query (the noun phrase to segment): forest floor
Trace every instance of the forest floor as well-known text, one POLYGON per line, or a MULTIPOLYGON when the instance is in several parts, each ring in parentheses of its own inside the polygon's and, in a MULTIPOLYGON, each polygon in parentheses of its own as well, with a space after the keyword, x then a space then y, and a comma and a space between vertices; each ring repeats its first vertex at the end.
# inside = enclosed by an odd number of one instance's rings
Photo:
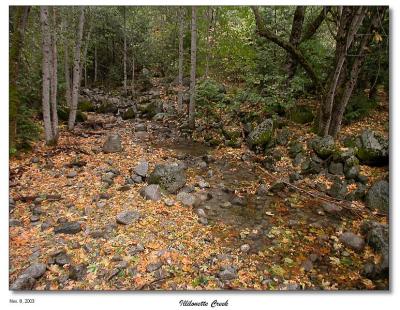
MULTIPOLYGON (((353 202, 348 210, 339 216, 332 216, 321 211, 321 200, 311 194, 318 194, 314 179, 306 178, 298 186, 302 191, 288 187, 274 194, 258 190, 261 182, 270 185, 299 168, 293 167, 286 148, 279 147, 283 157, 277 162, 277 172, 268 173, 244 145, 240 148, 221 146, 213 148, 180 137, 175 120, 156 121, 139 119, 123 121, 109 115, 90 113, 87 123, 102 123, 101 128, 92 128, 80 123, 73 134, 62 129, 58 146, 51 148, 38 141, 32 152, 10 160, 10 195, 16 202, 10 217, 20 223, 10 228, 10 284, 30 265, 39 262, 47 264, 47 271, 35 283, 34 290, 138 290, 142 289, 173 290, 235 289, 248 290, 382 289, 388 287, 387 279, 373 281, 361 275, 362 265, 369 260, 378 261, 380 256, 367 247, 359 252, 347 248, 338 239, 344 231, 359 232, 361 222, 366 219, 387 223, 387 216, 372 212, 361 202, 353 202), (145 200, 139 193, 146 183, 126 185, 125 180, 141 159, 147 161, 151 172, 156 164, 178 160, 185 161, 187 178, 186 188, 197 200, 192 208, 179 203, 176 195, 163 193, 160 201, 145 200), (119 133, 122 138, 123 151, 118 153, 102 153, 101 148, 108 133, 119 133), (116 216, 127 209, 140 212, 140 219, 128 225, 116 224, 116 216), (56 234, 53 227, 75 220, 81 224, 82 230, 73 234, 56 234), (105 186, 102 178, 110 169, 117 174, 110 186, 105 186), (79 270, 79 266, 83 266, 82 276, 71 277, 71 269, 79 270), (200 221, 199 212, 206 213, 207 222, 200 221), (138 124, 145 124, 145 131, 136 131, 138 124), (208 185, 199 187, 200 180, 208 185)), ((344 128, 343 132, 355 134, 361 130, 370 127, 387 135, 388 112, 380 110, 369 117, 344 128)), ((370 177, 369 183, 387 173, 386 169, 361 166, 362 172, 370 177)), ((312 137, 309 126, 290 124, 295 136, 312 137)), ((319 175, 318 181, 330 186, 329 180, 319 175)))

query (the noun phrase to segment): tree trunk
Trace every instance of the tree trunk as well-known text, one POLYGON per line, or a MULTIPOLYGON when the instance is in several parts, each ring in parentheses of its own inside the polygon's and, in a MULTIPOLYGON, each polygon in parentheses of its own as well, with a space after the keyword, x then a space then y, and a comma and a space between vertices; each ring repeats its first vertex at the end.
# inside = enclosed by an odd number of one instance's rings
MULTIPOLYGON (((80 66, 80 78, 82 81, 82 75, 84 78, 84 86, 86 87, 87 80, 86 71, 87 54, 89 43, 90 45, 91 30, 91 26, 90 26, 86 36, 86 38, 83 50, 82 62, 80 66)), ((78 84, 81 85, 81 82, 78 84)))
POLYGON ((192 10, 191 45, 191 62, 190 85, 190 92, 189 115, 189 128, 194 129, 195 127, 195 102, 196 80, 196 61, 197 39, 197 19, 196 12, 197 8, 194 6, 192 6, 192 10))
POLYGON ((124 80, 123 84, 124 88, 124 94, 127 95, 127 47, 126 28, 126 8, 124 5, 123 10, 124 29, 123 31, 124 33, 124 47, 123 56, 124 80))
POLYGON ((97 80, 97 64, 98 66, 97 61, 97 47, 95 44, 94 51, 94 81, 96 84, 97 80))
MULTIPOLYGON (((297 48, 299 44, 302 33, 303 24, 304 20, 305 12, 305 6, 297 6, 294 15, 293 19, 291 32, 289 40, 290 43, 297 48)), ((288 85, 293 78, 295 74, 297 67, 297 61, 293 57, 291 53, 288 53, 287 58, 286 71, 288 76, 287 80, 288 85)))
POLYGON ((30 6, 17 6, 14 20, 14 30, 11 37, 11 43, 9 59, 9 144, 10 150, 15 150, 16 148, 17 120, 19 108, 19 100, 18 81, 22 48, 23 48, 25 30, 30 9, 30 6))
POLYGON ((133 54, 132 59, 132 75, 131 86, 131 90, 132 96, 134 96, 135 90, 134 86, 135 78, 135 58, 133 54))
POLYGON ((184 52, 183 47, 184 25, 183 10, 181 6, 178 13, 179 15, 179 49, 178 70, 178 81, 179 85, 178 96, 178 111, 182 113, 183 107, 183 62, 184 52))
POLYGON ((268 40, 276 44, 287 51, 287 52, 291 54, 294 59, 303 67, 306 73, 313 82, 318 91, 322 91, 324 88, 317 74, 312 65, 304 56, 301 51, 292 44, 283 40, 266 27, 261 16, 257 7, 252 7, 253 12, 255 17, 256 25, 258 34, 268 40))
POLYGON ((348 78, 344 86, 343 94, 340 99, 334 107, 332 113, 332 117, 329 130, 329 135, 336 138, 341 128, 342 121, 345 110, 353 91, 358 79, 359 74, 366 57, 367 44, 370 42, 372 34, 372 30, 378 25, 379 19, 383 16, 383 12, 375 12, 371 19, 370 25, 368 28, 367 33, 363 34, 359 45, 357 55, 351 66, 350 73, 348 78))
POLYGON ((56 143, 58 139, 58 125, 57 102, 57 91, 58 81, 57 72, 58 67, 57 60, 58 62, 57 53, 57 29, 56 12, 56 8, 54 7, 52 8, 53 14, 52 22, 51 45, 51 68, 50 72, 51 76, 50 82, 51 112, 51 117, 53 136, 54 143, 56 143))
POLYGON ((342 69, 346 59, 347 52, 353 41, 355 34, 359 28, 366 13, 365 7, 351 7, 345 6, 341 16, 336 42, 335 63, 334 70, 329 80, 328 88, 323 100, 320 105, 318 121, 318 134, 321 136, 325 136, 329 134, 329 130, 332 117, 332 113, 335 97, 339 84, 339 78, 342 73, 342 69))
POLYGON ((71 106, 69 115, 68 128, 69 130, 73 130, 75 125, 76 115, 78 102, 78 98, 80 85, 80 70, 81 46, 83 34, 84 16, 84 8, 82 5, 80 8, 80 14, 77 32, 76 44, 75 48, 74 59, 73 78, 71 106))
POLYGON ((206 48, 206 58, 205 77, 207 78, 209 74, 209 62, 211 46, 210 47, 211 34, 211 30, 213 25, 213 21, 214 11, 213 7, 209 7, 206 12, 207 24, 207 32, 206 43, 207 41, 206 48))
POLYGON ((42 29, 42 94, 42 108, 44 125, 45 133, 45 140, 48 145, 53 143, 54 139, 52 127, 50 108, 50 74, 51 52, 51 37, 49 23, 49 11, 47 6, 41 6, 40 9, 40 17, 42 29))
MULTIPOLYGON (((65 99, 68 107, 70 108, 71 106, 71 77, 70 72, 69 49, 68 40, 66 35, 63 35, 64 61, 64 69, 65 89, 65 99)), ((64 33, 68 27, 66 18, 64 18, 61 25, 62 29, 62 33, 64 34, 64 33)))

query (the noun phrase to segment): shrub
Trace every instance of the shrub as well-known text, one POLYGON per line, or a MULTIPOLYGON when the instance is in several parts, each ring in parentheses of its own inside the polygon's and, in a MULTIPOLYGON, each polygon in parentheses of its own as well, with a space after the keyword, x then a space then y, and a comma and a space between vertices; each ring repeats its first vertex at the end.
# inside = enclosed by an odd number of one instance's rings
POLYGON ((358 120, 367 115, 373 109, 377 107, 377 102, 373 99, 368 98, 365 94, 357 94, 350 99, 345 111, 344 118, 344 122, 349 123, 358 120))
POLYGON ((200 105, 207 105, 210 103, 219 103, 223 101, 224 100, 226 91, 224 86, 211 79, 206 79, 199 82, 196 87, 196 102, 200 105))

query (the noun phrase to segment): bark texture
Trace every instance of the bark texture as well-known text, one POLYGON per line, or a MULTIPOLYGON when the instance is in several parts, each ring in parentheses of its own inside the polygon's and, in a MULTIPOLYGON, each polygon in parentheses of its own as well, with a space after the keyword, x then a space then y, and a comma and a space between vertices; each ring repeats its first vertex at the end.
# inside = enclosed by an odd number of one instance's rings
POLYGON ((80 7, 80 15, 78 25, 76 42, 74 56, 73 80, 72 91, 72 96, 71 105, 68 124, 68 129, 73 131, 75 124, 77 109, 80 84, 81 59, 81 47, 83 34, 84 18, 84 7, 80 7))
POLYGON ((192 12, 191 35, 191 61, 190 84, 190 91, 189 114, 189 128, 194 129, 195 127, 195 103, 196 81, 196 62, 197 40, 197 9, 194 5, 192 8, 192 12))

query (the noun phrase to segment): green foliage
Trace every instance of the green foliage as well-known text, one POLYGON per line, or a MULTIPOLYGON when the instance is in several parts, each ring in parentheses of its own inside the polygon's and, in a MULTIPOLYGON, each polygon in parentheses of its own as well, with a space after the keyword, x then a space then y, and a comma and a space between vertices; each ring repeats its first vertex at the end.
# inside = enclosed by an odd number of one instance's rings
POLYGON ((78 109, 83 112, 93 112, 95 111, 95 107, 92 102, 86 101, 82 101, 84 102, 80 102, 78 106, 78 109))
MULTIPOLYGON (((18 113, 17 122, 17 142, 16 146, 18 150, 29 150, 34 142, 38 139, 41 131, 38 123, 35 117, 37 115, 37 111, 33 109, 29 108, 24 104, 22 104, 19 109, 18 113)), ((17 150, 10 150, 11 153, 17 150)))
POLYGON ((369 112, 377 107, 377 103, 374 99, 370 99, 364 94, 357 94, 350 99, 345 111, 344 118, 345 122, 349 123, 362 118, 363 117, 369 114, 369 112))
MULTIPOLYGON (((69 108, 67 107, 60 106, 58 107, 57 108, 57 112, 59 120, 60 121, 67 122, 69 118, 69 108)), ((78 110, 77 109, 76 116, 76 122, 83 122, 87 120, 87 117, 82 111, 78 110)))
POLYGON ((220 103, 224 100, 225 96, 225 90, 224 86, 211 79, 205 79, 197 83, 196 90, 196 102, 200 105, 208 105, 212 103, 220 103))
POLYGON ((207 285, 209 281, 208 278, 202 275, 201 275, 197 277, 192 281, 192 285, 195 287, 199 286, 203 286, 207 285))

